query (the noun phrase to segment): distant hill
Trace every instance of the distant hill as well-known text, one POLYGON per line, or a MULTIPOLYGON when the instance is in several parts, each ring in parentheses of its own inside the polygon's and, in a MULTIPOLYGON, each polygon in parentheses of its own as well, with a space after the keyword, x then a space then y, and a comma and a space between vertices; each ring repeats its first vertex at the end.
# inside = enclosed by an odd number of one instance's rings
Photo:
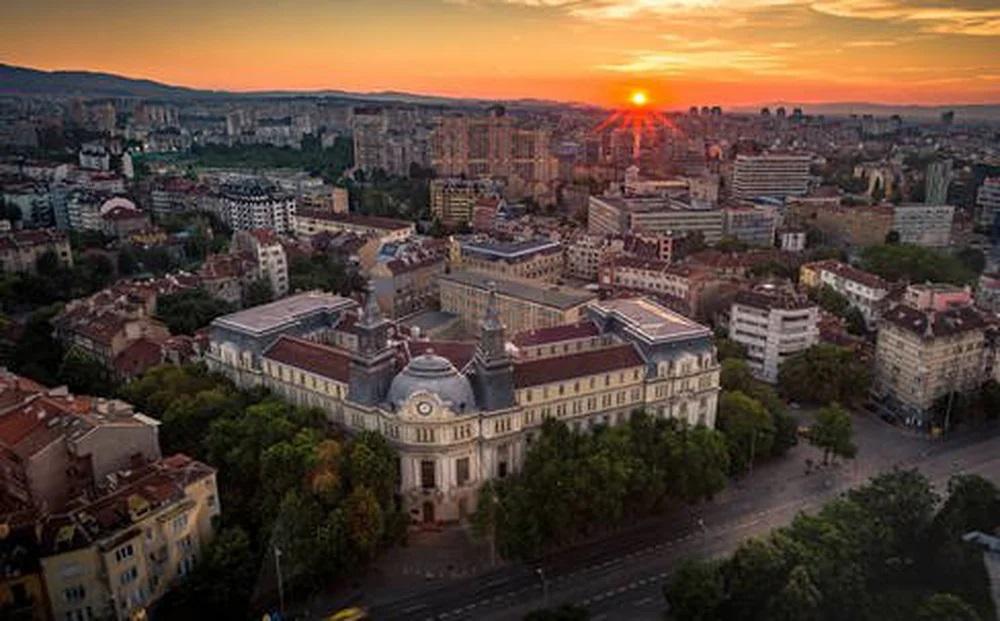
POLYGON ((184 97, 209 96, 217 93, 167 85, 150 80, 129 78, 105 73, 82 71, 45 71, 0 64, 0 94, 84 96, 91 97, 177 98, 184 97))
MULTIPOLYGON (((46 71, 9 65, 0 63, 0 95, 31 95, 166 99, 216 98, 321 97, 341 99, 348 102, 391 103, 450 106, 473 106, 496 103, 496 100, 425 95, 391 91, 360 93, 339 90, 238 92, 196 89, 166 84, 150 80, 130 78, 107 73, 84 71, 46 71)), ((799 106, 808 114, 824 114, 834 116, 854 114, 874 114, 880 116, 898 114, 906 118, 929 119, 939 117, 945 110, 955 110, 957 120, 989 120, 1000 121, 1000 105, 906 106, 858 102, 840 102, 805 104, 790 102, 775 102, 766 104, 726 108, 732 111, 755 113, 763 106, 772 107, 784 106, 789 110, 799 106)), ((524 107, 545 108, 556 106, 581 106, 578 104, 525 98, 500 102, 524 107)))

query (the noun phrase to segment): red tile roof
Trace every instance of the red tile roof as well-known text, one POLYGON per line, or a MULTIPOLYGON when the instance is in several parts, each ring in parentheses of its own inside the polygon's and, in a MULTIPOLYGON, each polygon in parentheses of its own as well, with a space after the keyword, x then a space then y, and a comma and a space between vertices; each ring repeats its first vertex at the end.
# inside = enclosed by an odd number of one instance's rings
POLYGON ((127 346, 113 361, 113 366, 118 374, 127 377, 134 377, 159 364, 163 361, 163 350, 162 345, 147 338, 139 338, 127 346))
POLYGON ((455 368, 461 370, 472 360, 476 350, 476 343, 453 341, 410 341, 408 345, 409 354, 411 358, 427 353, 431 351, 436 355, 441 356, 449 360, 455 368))
POLYGON ((512 340, 515 345, 522 347, 533 346, 573 339, 592 337, 600 334, 598 327, 592 322, 587 321, 576 324, 550 327, 517 333, 512 340))
POLYGON ((515 386, 519 388, 539 385, 640 366, 645 363, 631 343, 608 348, 588 351, 557 357, 525 361, 514 363, 515 386))
POLYGON ((347 383, 349 379, 350 358, 346 353, 328 346, 289 336, 282 336, 263 354, 265 358, 343 383, 347 383))

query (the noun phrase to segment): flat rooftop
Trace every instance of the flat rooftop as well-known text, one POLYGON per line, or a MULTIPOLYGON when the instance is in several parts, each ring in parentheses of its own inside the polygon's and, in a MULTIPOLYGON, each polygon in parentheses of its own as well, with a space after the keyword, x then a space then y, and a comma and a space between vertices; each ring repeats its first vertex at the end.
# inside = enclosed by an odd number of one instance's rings
POLYGON ((488 290, 491 282, 495 284, 498 295, 505 297, 524 300, 546 306, 562 309, 568 309, 591 301, 598 297, 594 293, 584 290, 523 280, 503 279, 491 274, 486 274, 470 271, 456 271, 449 274, 440 274, 439 279, 453 282, 483 290, 488 290))
POLYGON ((512 259, 526 257, 540 252, 551 251, 558 251, 561 247, 560 242, 538 239, 540 240, 506 241, 469 241, 460 243, 463 251, 499 258, 512 259))
POLYGON ((590 305, 590 309, 600 315, 614 317, 623 323, 638 335, 652 342, 666 341, 680 338, 703 337, 710 336, 710 329, 678 313, 672 311, 647 298, 638 298, 612 299, 595 302, 590 305))
POLYGON ((295 322, 301 317, 324 311, 342 311, 357 307, 356 301, 333 294, 320 291, 311 291, 294 295, 266 304, 246 309, 215 319, 211 325, 251 333, 265 333, 275 328, 295 322))

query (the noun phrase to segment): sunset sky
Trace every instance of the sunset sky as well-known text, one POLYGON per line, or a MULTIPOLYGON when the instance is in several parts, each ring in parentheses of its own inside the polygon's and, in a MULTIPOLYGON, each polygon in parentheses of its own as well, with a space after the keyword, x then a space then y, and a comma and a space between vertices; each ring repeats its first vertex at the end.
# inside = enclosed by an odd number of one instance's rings
POLYGON ((747 104, 770 101, 873 101, 897 103, 1000 103, 1000 2, 994 0, 158 0, 5 0, 0 27, 0 62, 44 69, 89 69, 195 87, 236 90, 289 89, 399 90, 419 93, 494 98, 535 97, 612 105, 624 101, 636 87, 647 90, 654 105, 747 104))

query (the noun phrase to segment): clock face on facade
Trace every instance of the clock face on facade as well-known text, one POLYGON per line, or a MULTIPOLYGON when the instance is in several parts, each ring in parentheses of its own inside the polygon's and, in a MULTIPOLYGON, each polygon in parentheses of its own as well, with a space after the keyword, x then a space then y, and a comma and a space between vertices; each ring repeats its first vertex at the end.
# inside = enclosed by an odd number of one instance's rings
POLYGON ((426 401, 418 402, 416 407, 419 414, 426 416, 430 414, 433 408, 432 404, 426 401))

